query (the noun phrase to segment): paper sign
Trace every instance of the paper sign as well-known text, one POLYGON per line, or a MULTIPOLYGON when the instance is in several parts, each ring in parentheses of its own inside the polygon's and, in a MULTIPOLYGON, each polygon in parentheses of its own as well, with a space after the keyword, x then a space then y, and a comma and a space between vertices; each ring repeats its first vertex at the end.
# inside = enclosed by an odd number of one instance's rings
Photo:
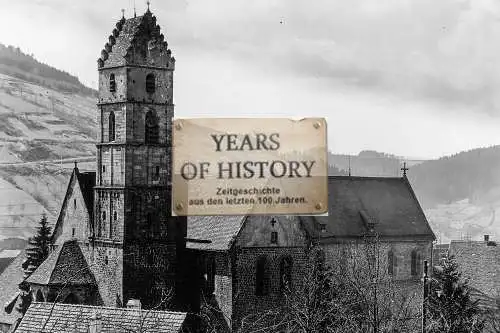
POLYGON ((269 118, 203 118, 201 119, 175 119, 173 125, 173 180, 172 210, 174 215, 182 216, 191 215, 222 215, 297 214, 325 214, 328 210, 327 169, 327 132, 325 118, 308 118, 300 120, 269 118))

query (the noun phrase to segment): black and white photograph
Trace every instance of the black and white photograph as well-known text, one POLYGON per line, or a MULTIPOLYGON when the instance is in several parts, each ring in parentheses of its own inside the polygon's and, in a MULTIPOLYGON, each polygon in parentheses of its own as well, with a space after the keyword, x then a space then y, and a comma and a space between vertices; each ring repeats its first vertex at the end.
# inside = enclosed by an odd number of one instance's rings
POLYGON ((500 178, 500 0, 0 0, 0 333, 500 333, 500 325, 500 178))

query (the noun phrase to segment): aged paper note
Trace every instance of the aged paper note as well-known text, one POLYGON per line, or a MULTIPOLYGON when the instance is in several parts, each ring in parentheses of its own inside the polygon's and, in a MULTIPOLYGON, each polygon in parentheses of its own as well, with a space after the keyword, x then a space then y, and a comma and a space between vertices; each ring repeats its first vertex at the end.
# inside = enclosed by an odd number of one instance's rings
POLYGON ((300 120, 281 118, 197 118, 192 119, 175 119, 173 126, 173 191, 172 202, 174 215, 184 216, 189 215, 290 214, 324 214, 328 211, 327 169, 327 138, 326 121, 322 118, 307 118, 300 120))

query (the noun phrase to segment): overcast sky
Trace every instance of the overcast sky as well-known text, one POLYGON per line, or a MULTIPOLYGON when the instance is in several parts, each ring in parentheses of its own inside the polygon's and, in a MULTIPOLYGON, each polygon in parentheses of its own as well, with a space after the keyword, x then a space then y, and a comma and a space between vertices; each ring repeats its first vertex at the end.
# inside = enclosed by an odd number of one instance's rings
MULTIPOLYGON (((194 0, 152 0, 151 7, 177 60, 174 86, 177 117, 202 116, 326 116, 329 124, 329 149, 338 153, 357 153, 361 150, 371 149, 404 156, 432 158, 478 147, 500 144, 500 1, 493 0, 194 0)), ((15 45, 44 62, 78 76, 87 85, 96 87, 97 73, 96 61, 124 7, 128 18, 133 15, 133 0, 0 0, 0 43, 15 45)), ((136 0, 137 14, 142 15, 146 7, 145 0, 136 0)))

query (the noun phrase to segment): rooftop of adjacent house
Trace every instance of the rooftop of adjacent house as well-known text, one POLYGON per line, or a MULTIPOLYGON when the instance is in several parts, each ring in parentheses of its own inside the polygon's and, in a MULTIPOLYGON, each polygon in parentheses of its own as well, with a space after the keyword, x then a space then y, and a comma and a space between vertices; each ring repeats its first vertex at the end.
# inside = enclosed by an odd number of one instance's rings
POLYGON ((21 251, 17 256, 2 273, 0 276, 0 323, 12 324, 21 316, 18 312, 14 310, 9 314, 4 311, 4 306, 10 302, 17 295, 19 290, 18 286, 23 280, 24 271, 22 265, 25 259, 25 252, 21 251))
POLYGON ((100 324, 98 328, 97 332, 101 333, 142 332, 158 332, 173 333, 180 332, 186 319, 186 313, 176 312, 144 310, 133 308, 99 307, 93 306, 77 305, 58 303, 47 303, 33 302, 29 308, 15 332, 17 333, 40 332, 43 326, 47 332, 60 332, 85 333, 89 332, 89 327, 98 320, 100 324))
MULTIPOLYGON (((310 236, 322 239, 349 238, 361 237, 370 231, 371 226, 382 237, 390 237, 401 238, 408 237, 435 240, 435 236, 407 178, 335 176, 330 176, 328 180, 329 194, 329 205, 328 216, 303 216, 299 217, 310 236)), ((246 220, 246 216, 188 216, 187 247, 192 249, 209 250, 228 250, 246 220)))
POLYGON ((26 281, 30 283, 45 285, 56 285, 60 284, 77 285, 81 285, 96 284, 95 279, 81 250, 76 240, 70 240, 57 247, 48 257, 29 277, 26 281))
POLYGON ((483 241, 451 241, 449 253, 454 256, 463 277, 469 279, 470 285, 486 295, 490 297, 497 297, 500 293, 500 247, 494 242, 488 239, 483 241))

